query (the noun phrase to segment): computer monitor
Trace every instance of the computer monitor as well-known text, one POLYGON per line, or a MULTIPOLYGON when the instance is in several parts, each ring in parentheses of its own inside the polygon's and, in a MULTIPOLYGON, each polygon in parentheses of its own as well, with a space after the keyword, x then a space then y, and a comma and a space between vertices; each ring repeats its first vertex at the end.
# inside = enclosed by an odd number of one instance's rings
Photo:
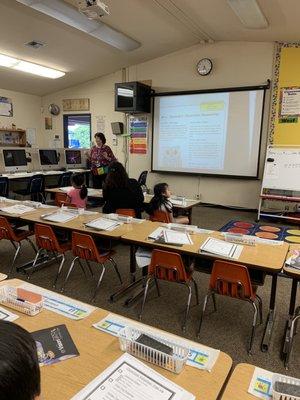
POLYGON ((58 157, 57 152, 56 150, 48 149, 41 149, 39 150, 39 154, 40 164, 42 169, 58 169, 59 160, 58 157))
POLYGON ((67 170, 69 168, 80 168, 84 167, 83 162, 81 150, 65 149, 65 158, 67 170))
POLYGON ((5 169, 6 172, 27 171, 27 166, 26 151, 23 149, 3 149, 3 154, 5 169))

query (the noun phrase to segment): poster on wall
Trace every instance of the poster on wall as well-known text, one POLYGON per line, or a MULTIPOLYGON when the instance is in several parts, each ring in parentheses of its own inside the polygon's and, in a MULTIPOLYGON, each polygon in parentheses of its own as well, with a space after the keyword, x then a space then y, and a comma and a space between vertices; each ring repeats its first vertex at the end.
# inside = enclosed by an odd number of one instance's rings
POLYGON ((52 117, 45 117, 45 129, 48 130, 52 130, 52 117))
POLYGON ((148 120, 147 116, 139 116, 137 117, 131 116, 129 122, 130 144, 130 154, 147 154, 147 140, 148 124, 148 120))
MULTIPOLYGON (((283 117, 287 118, 288 117, 296 117, 300 116, 300 87, 288 87, 284 88, 281 88, 280 99, 280 108, 279 106, 280 113, 279 117, 281 118, 283 117)), ((292 122, 297 122, 297 120, 296 120, 292 122)))
POLYGON ((90 109, 90 99, 88 98, 80 98, 78 99, 66 99, 62 100, 63 107, 63 111, 89 111, 90 109))
POLYGON ((13 117, 13 107, 12 100, 9 98, 0 96, 0 116, 13 117))

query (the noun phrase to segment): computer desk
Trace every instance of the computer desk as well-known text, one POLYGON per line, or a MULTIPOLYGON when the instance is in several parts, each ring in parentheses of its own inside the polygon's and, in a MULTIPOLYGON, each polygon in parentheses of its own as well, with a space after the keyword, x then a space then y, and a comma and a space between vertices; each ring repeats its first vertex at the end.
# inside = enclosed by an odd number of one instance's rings
POLYGON ((60 175, 66 172, 82 173, 86 173, 90 171, 91 170, 85 169, 70 169, 65 171, 57 170, 32 171, 28 172, 24 171, 24 172, 3 173, 1 175, 2 177, 6 177, 11 180, 29 178, 35 175, 40 174, 47 176, 51 176, 60 175))
MULTIPOLYGON (((68 400, 72 397, 123 354, 119 347, 118 339, 110 335, 95 329, 91 326, 105 317, 109 312, 103 309, 97 308, 87 318, 77 321, 72 320, 58 314, 45 310, 33 317, 27 316, 16 311, 11 310, 20 316, 15 322, 30 332, 62 324, 66 325, 75 344, 81 356, 69 359, 50 366, 41 366, 42 392, 43 400, 68 400)), ((221 352, 211 372, 204 371, 188 366, 178 375, 147 363, 149 367, 153 368, 162 375, 194 394, 197 400, 215 400, 218 396, 230 371, 232 364, 232 359, 225 353, 221 352)), ((0 282, 0 286, 7 284, 17 286, 25 282, 14 279, 0 282)), ((180 342, 180 336, 175 338, 180 342)))
MULTIPOLYGON (((272 276, 272 283, 270 297, 268 318, 266 322, 264 335, 261 346, 261 350, 265 352, 268 351, 274 323, 275 315, 276 295, 278 274, 284 266, 289 247, 287 243, 279 245, 256 244, 255 246, 248 246, 244 245, 243 250, 238 260, 230 260, 230 261, 243 264, 250 268, 262 271, 272 276)), ((198 234, 190 235, 193 241, 193 245, 185 245, 181 247, 172 245, 157 243, 148 239, 148 236, 161 224, 148 221, 146 224, 138 225, 132 231, 122 235, 122 241, 131 245, 131 251, 130 272, 133 277, 135 273, 135 260, 134 255, 136 246, 143 246, 153 248, 161 248, 170 251, 174 251, 199 258, 214 260, 223 258, 216 255, 199 254, 199 248, 209 236, 219 238, 223 238, 220 232, 214 232, 210 235, 206 234, 198 234)))
MULTIPOLYGON (((179 211, 184 211, 189 220, 189 224, 193 223, 192 222, 192 208, 200 204, 201 202, 200 200, 186 199, 186 200, 183 204, 179 204, 173 205, 173 209, 179 211)), ((100 199, 103 197, 101 189, 98 189, 88 188, 88 197, 91 198, 95 198, 100 199)), ((61 193, 65 191, 65 189, 63 188, 48 188, 50 189, 45 189, 46 192, 53 193, 61 193)), ((153 195, 148 194, 144 194, 144 203, 147 204, 149 203, 153 196, 153 195)))
POLYGON ((220 400, 254 400, 258 398, 251 394, 247 392, 255 369, 254 365, 243 363, 236 366, 229 379, 226 385, 225 390, 220 400))

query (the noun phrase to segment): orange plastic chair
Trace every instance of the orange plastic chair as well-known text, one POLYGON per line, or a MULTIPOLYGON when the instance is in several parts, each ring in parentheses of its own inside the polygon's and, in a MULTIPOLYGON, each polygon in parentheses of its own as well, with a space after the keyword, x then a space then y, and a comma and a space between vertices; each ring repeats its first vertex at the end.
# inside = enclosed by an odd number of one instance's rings
POLYGON ((198 337, 199 337, 204 314, 209 297, 212 296, 215 310, 216 312, 216 305, 215 294, 226 296, 241 300, 250 302, 254 309, 252 328, 248 349, 248 353, 251 354, 257 321, 258 311, 260 316, 260 325, 262 322, 262 299, 256 294, 257 286, 252 286, 248 269, 246 266, 221 260, 216 260, 213 265, 209 286, 208 292, 205 298, 199 324, 198 337), (256 300, 258 301, 258 305, 256 304, 256 300))
POLYGON ((117 209, 116 212, 117 214, 125 216, 130 216, 135 218, 136 216, 135 210, 134 209, 130 209, 120 208, 121 209, 117 209))
POLYGON ((56 192, 55 195, 55 204, 57 207, 61 207, 63 205, 69 205, 70 203, 70 199, 67 195, 66 193, 60 192, 56 192))
POLYGON ((122 284, 122 280, 116 263, 112 257, 114 253, 112 250, 102 250, 98 249, 91 235, 74 232, 72 234, 72 252, 75 257, 74 258, 69 269, 63 285, 61 290, 63 291, 65 286, 74 267, 77 260, 81 268, 85 275, 85 271, 83 266, 80 260, 85 260, 89 270, 93 277, 93 273, 90 265, 90 261, 95 262, 101 266, 101 271, 100 276, 95 289, 92 301, 94 301, 99 287, 105 272, 105 266, 104 264, 108 261, 110 261, 114 268, 117 274, 121 284, 122 284))
POLYGON ((188 298, 183 325, 181 326, 184 332, 186 329, 186 325, 190 307, 192 292, 191 282, 193 283, 195 289, 197 304, 199 304, 198 288, 195 280, 193 279, 192 272, 187 272, 184 266, 181 256, 177 253, 154 249, 152 253, 151 261, 148 267, 148 274, 146 284, 144 290, 144 294, 139 318, 142 319, 142 316, 149 287, 150 282, 154 280, 159 297, 160 293, 158 284, 158 280, 162 280, 185 285, 189 289, 188 298))
POLYGON ((15 262, 21 249, 21 244, 24 239, 30 244, 36 254, 37 251, 33 243, 28 236, 33 236, 33 231, 29 230, 14 229, 6 218, 0 215, 0 240, 3 239, 9 240, 15 248, 15 252, 13 260, 10 268, 9 275, 13 272, 15 262))
POLYGON ((171 223, 171 218, 168 212, 159 210, 155 210, 151 216, 150 214, 150 220, 154 222, 171 223))
POLYGON ((62 270, 65 260, 65 253, 71 249, 71 242, 59 243, 59 242, 51 226, 42 224, 35 224, 35 233, 36 243, 38 247, 38 251, 35 258, 32 268, 32 273, 40 255, 42 251, 51 252, 55 258, 59 266, 53 285, 54 289, 56 286, 56 284, 62 270), (61 256, 61 262, 58 261, 61 256))

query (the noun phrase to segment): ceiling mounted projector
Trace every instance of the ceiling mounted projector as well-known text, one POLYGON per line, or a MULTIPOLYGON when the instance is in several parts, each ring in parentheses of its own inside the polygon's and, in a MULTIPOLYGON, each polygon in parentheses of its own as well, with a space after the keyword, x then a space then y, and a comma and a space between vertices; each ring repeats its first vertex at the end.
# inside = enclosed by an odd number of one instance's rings
POLYGON ((78 6, 79 10, 66 3, 62 0, 16 0, 19 2, 66 24, 84 32, 120 50, 127 51, 131 51, 139 48, 141 44, 128 36, 114 29, 100 21, 100 17, 109 14, 108 8, 105 4, 98 0, 88 0, 78 1, 78 6), (96 17, 92 17, 94 14, 96 17))

